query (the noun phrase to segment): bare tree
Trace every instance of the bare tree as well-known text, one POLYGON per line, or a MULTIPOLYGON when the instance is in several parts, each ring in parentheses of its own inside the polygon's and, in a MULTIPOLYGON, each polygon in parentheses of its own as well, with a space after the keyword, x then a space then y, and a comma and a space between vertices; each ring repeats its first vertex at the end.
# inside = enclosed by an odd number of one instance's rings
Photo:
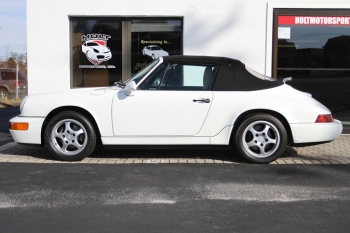
POLYGON ((27 59, 26 54, 19 54, 14 52, 10 52, 10 57, 8 59, 9 62, 10 60, 14 59, 21 65, 26 65, 26 63, 27 59))

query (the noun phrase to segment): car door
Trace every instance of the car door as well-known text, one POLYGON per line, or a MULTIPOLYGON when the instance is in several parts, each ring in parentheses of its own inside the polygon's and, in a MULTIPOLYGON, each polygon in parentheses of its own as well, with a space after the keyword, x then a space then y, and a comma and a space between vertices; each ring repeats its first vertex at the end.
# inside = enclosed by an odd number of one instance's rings
POLYGON ((204 123, 212 102, 213 95, 211 88, 214 78, 216 66, 199 65, 191 64, 163 63, 144 81, 140 84, 132 96, 127 96, 122 89, 114 98, 112 108, 113 128, 115 136, 143 136, 147 135, 152 136, 186 136, 195 135, 199 133, 204 123))

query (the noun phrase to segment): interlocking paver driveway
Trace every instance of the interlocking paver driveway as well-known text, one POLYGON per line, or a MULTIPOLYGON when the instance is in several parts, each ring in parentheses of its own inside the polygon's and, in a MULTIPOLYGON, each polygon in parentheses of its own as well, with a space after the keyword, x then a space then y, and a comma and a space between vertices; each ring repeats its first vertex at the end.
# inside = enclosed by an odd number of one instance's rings
MULTIPOLYGON (((190 147, 191 148, 179 148, 173 147, 168 149, 160 148, 156 148, 117 149, 111 150, 101 147, 97 147, 95 151, 87 158, 79 162, 70 162, 74 163, 117 164, 146 163, 232 163, 237 164, 247 162, 242 159, 230 149, 222 148, 206 148, 206 149, 190 147)), ((330 143, 313 146, 297 148, 295 147, 288 147, 282 157, 271 164, 350 164, 350 135, 341 135, 338 139, 330 143)), ((59 161, 52 157, 46 148, 22 146, 13 142, 0 146, 0 162, 42 163, 71 163, 59 161)))

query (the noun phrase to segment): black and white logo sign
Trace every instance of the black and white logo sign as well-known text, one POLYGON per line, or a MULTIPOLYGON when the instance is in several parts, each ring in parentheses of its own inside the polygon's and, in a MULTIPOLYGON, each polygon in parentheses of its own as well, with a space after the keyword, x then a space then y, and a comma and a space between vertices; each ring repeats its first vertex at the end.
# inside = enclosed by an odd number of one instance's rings
MULTIPOLYGON (((107 61, 111 59, 112 55, 109 47, 107 47, 107 40, 112 37, 111 36, 103 34, 88 34, 82 36, 82 41, 85 41, 82 46, 82 51, 86 56, 89 61, 94 65, 92 66, 81 65, 78 67, 83 68, 107 68, 104 66, 100 66, 98 65, 104 61, 107 61)), ((108 65, 108 68, 114 68, 116 67, 112 65, 108 65)))

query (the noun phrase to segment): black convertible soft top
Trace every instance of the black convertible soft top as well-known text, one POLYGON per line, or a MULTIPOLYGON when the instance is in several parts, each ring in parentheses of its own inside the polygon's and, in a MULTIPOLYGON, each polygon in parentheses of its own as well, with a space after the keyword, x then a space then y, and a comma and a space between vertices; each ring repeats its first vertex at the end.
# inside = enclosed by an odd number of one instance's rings
POLYGON ((255 76, 247 70, 245 66, 241 61, 234 59, 223 57, 201 56, 174 55, 176 56, 169 56, 163 57, 164 62, 172 62, 191 63, 208 64, 208 65, 212 64, 219 65, 219 69, 216 74, 216 78, 212 90, 217 91, 251 91, 260 90, 277 87, 278 86, 283 85, 283 82, 275 80, 271 81, 272 79, 264 80, 255 76))

